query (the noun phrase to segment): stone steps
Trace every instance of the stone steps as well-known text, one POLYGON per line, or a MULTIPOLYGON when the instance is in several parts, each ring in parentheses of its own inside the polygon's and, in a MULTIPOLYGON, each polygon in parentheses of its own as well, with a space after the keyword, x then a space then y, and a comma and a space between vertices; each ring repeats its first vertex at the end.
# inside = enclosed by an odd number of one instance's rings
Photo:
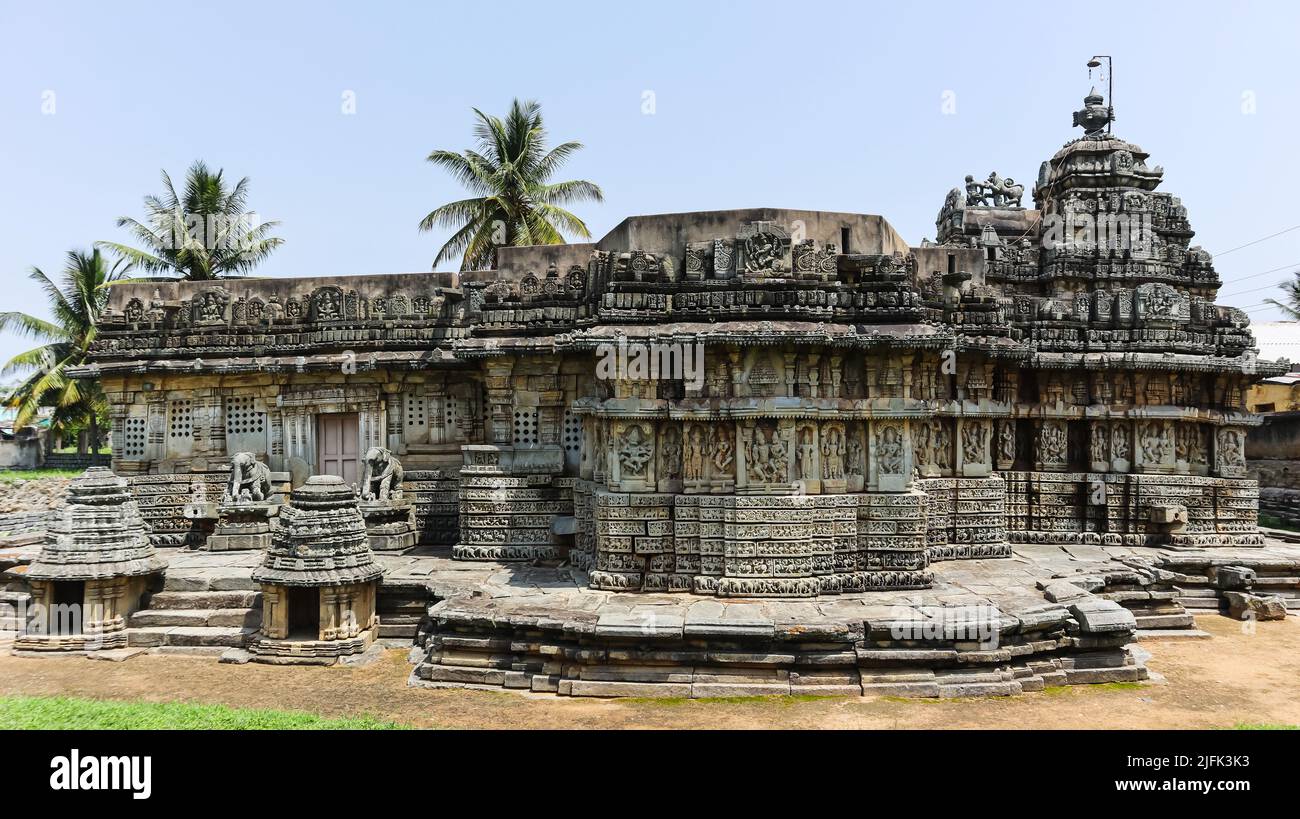
POLYGON ((261 591, 237 590, 227 591, 166 591, 155 593, 151 598, 148 605, 149 609, 184 610, 192 609, 201 610, 226 609, 261 609, 262 597, 261 591))
POLYGON ((1139 612, 1134 612, 1138 630, 1190 628, 1194 627, 1194 615, 1185 612, 1174 614, 1146 614, 1139 612))
POLYGON ((261 625, 262 614, 260 609, 240 608, 205 609, 193 609, 189 608, 167 609, 151 608, 134 612, 129 621, 129 628, 151 628, 172 626, 223 627, 244 627, 257 628, 261 625))
MULTIPOLYGON (((228 626, 152 626, 127 629, 128 645, 132 647, 155 648, 213 649, 219 648, 242 647, 256 632, 256 628, 228 626)), ((210 651, 196 652, 203 654, 220 653, 210 651)))
POLYGON ((167 572, 164 582, 164 592, 245 591, 260 591, 260 586, 251 579, 251 570, 235 568, 205 568, 191 573, 167 572))

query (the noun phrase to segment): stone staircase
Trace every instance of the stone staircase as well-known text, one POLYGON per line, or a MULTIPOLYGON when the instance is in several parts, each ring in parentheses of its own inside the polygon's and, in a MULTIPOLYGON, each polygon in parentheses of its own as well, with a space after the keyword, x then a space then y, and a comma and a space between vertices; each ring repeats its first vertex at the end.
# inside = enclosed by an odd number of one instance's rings
POLYGON ((165 587, 163 591, 154 593, 145 608, 134 613, 128 623, 128 646, 146 648, 155 652, 211 656, 218 656, 230 648, 243 646, 260 625, 262 614, 262 594, 256 588, 212 590, 170 590, 165 587))

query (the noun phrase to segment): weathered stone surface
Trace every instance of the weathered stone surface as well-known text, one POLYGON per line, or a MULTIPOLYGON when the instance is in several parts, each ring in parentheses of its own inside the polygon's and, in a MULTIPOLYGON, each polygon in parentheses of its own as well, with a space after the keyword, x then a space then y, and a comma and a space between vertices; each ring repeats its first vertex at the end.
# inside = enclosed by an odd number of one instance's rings
POLYGON ((1228 608, 1228 617, 1239 620, 1251 619, 1260 620, 1284 620, 1287 615, 1287 606, 1284 600, 1278 596, 1263 596, 1241 592, 1227 591, 1223 596, 1228 608))

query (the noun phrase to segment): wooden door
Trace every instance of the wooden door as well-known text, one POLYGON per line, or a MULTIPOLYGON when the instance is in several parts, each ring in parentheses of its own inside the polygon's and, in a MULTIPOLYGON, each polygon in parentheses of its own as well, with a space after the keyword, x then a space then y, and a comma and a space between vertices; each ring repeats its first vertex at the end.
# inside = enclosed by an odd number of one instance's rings
POLYGON ((319 414, 317 433, 317 474, 336 475, 348 483, 355 483, 360 479, 359 464, 359 434, 358 415, 354 413, 319 414))

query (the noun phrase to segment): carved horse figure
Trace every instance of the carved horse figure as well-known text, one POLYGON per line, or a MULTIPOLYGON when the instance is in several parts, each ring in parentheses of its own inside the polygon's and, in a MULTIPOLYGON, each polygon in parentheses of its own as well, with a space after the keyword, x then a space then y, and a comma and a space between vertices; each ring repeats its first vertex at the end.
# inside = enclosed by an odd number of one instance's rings
POLYGON ((233 502, 250 501, 259 502, 268 499, 271 493, 269 468, 266 464, 259 462, 252 452, 243 452, 233 455, 231 461, 231 474, 223 498, 223 502, 233 502))
POLYGON ((401 498, 400 485, 404 477, 404 472, 399 462, 387 448, 373 447, 366 452, 363 478, 361 484, 361 499, 385 501, 395 497, 401 498))

